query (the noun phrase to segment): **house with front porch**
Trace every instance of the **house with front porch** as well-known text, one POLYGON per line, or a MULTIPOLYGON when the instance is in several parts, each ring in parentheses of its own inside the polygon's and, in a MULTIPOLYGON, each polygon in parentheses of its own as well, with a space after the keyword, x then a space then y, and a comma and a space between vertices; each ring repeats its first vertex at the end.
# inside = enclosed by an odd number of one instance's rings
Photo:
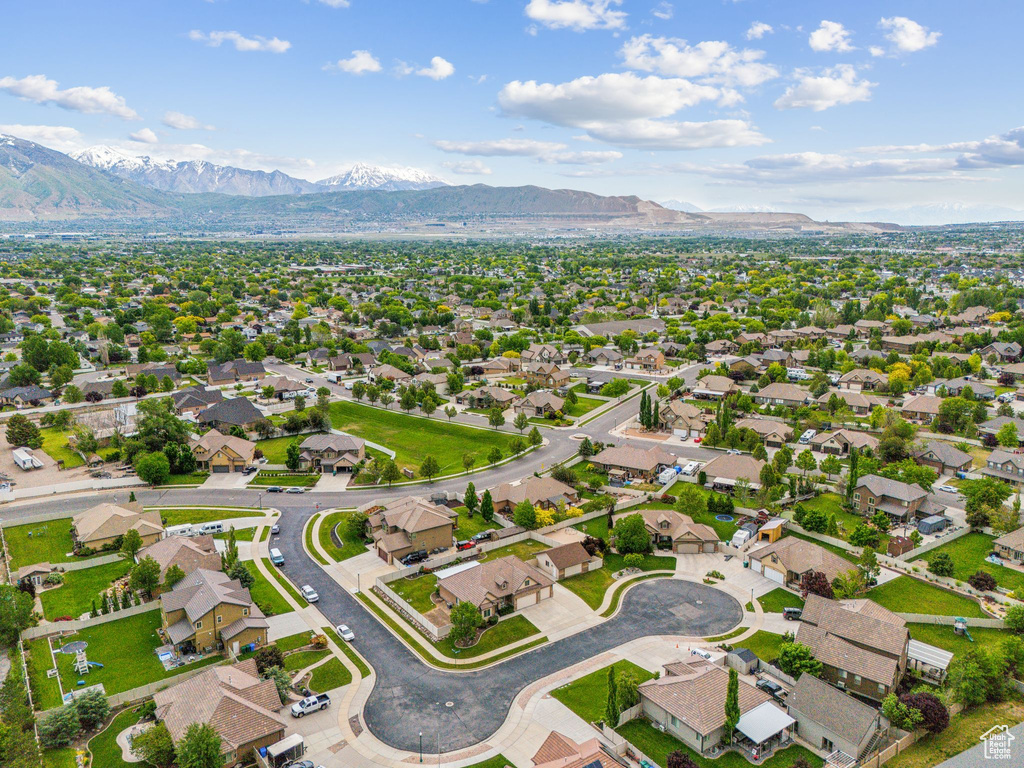
POLYGON ((708 525, 694 523, 690 517, 669 509, 642 509, 628 511, 615 516, 614 521, 639 513, 644 521, 645 527, 651 537, 652 545, 657 549, 668 549, 675 553, 687 554, 714 553, 718 551, 719 537, 716 531, 708 525))
POLYGON ((525 563, 517 557, 510 555, 498 559, 476 563, 449 576, 438 579, 437 586, 439 596, 451 607, 460 602, 468 602, 476 606, 484 619, 521 609, 553 597, 553 579, 538 569, 525 563))
POLYGON ((365 441, 352 435, 327 433, 307 436, 300 445, 299 468, 310 469, 324 473, 352 472, 355 467, 365 459, 365 441))

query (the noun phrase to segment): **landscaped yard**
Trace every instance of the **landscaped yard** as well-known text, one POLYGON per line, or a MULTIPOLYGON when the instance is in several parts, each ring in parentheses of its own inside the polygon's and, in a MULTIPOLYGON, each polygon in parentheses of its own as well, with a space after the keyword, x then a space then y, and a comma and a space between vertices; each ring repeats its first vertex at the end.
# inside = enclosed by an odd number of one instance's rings
POLYGON ((366 546, 362 537, 351 535, 344 524, 338 526, 354 513, 350 511, 337 511, 326 516, 320 524, 319 535, 319 543, 321 548, 334 560, 339 562, 367 551, 366 546), (343 542, 343 546, 339 548, 332 539, 331 532, 336 526, 339 539, 343 542))
POLYGON ((45 673, 54 667, 54 663, 49 647, 48 638, 38 638, 33 640, 27 641, 29 680, 34 707, 39 711, 44 711, 61 705, 60 690, 56 678, 48 678, 45 673))
POLYGON ((285 656, 283 668, 290 672, 295 672, 305 668, 315 663, 330 654, 330 651, 326 649, 312 650, 302 651, 285 656))
POLYGON ((398 467, 418 470, 426 455, 432 455, 440 466, 442 475, 462 471, 462 457, 466 454, 476 457, 476 467, 485 466, 488 454, 496 445, 506 457, 509 452, 509 444, 514 436, 506 432, 473 428, 448 422, 445 418, 426 419, 349 402, 334 402, 329 406, 333 428, 379 444, 395 451, 398 467))
MULTIPOLYGON (((603 667, 559 688, 553 690, 550 695, 563 704, 585 721, 589 723, 603 720, 608 695, 607 679, 609 667, 603 667)), ((654 678, 653 673, 627 660, 623 660, 614 664, 617 681, 626 672, 632 672, 638 683, 654 678)))
POLYGON ((209 473, 203 472, 188 474, 171 474, 161 485, 201 485, 209 477, 209 473))
POLYGON ((70 747, 63 748, 54 748, 42 750, 42 760, 43 768, 77 768, 76 753, 75 749, 70 747))
MULTIPOLYGON (((939 734, 925 736, 886 763, 887 768, 931 768, 979 743, 979 736, 994 726, 1001 725, 1011 726, 1024 720, 1024 703, 1019 698, 1002 702, 986 704, 980 707, 972 708, 950 718, 949 726, 939 734)), ((991 761, 995 763, 1003 762, 1019 764, 1019 759, 1014 761, 991 761)))
POLYGON ((975 600, 905 575, 871 589, 866 596, 891 611, 902 613, 912 613, 981 618, 989 617, 975 600))
POLYGON ((578 418, 606 404, 608 401, 601 400, 580 395, 577 395, 577 400, 576 404, 568 405, 565 409, 565 413, 570 416, 578 418))
POLYGON ((455 532, 455 537, 457 541, 469 540, 473 536, 484 531, 490 530, 499 527, 493 522, 488 522, 478 513, 471 517, 469 517, 467 507, 461 506, 453 509, 458 515, 457 526, 455 532))
POLYGON ((797 608, 802 608, 804 604, 804 600, 798 595, 792 593, 780 587, 776 588, 757 599, 764 611, 768 613, 782 613, 784 608, 790 607, 797 608))
MULTIPOLYGON (((252 541, 255 533, 255 527, 247 527, 249 528, 237 529, 235 531, 235 540, 250 542, 252 541)), ((230 533, 228 529, 220 533, 213 534, 214 538, 217 539, 228 540, 230 533)))
POLYGON ((574 528, 592 537, 608 540, 609 534, 607 515, 602 516, 574 525, 574 528))
POLYGON ((352 675, 348 668, 337 658, 333 658, 315 668, 309 683, 309 687, 316 692, 325 692, 349 684, 352 680, 352 675))
POLYGON ((268 558, 263 558, 262 562, 264 566, 277 582, 298 604, 300 608, 304 608, 308 606, 307 601, 300 595, 298 591, 268 558))
POLYGON ((425 574, 414 578, 405 578, 390 582, 387 586, 391 589, 417 611, 424 614, 433 609, 434 605, 429 596, 436 590, 437 578, 434 574, 425 574))
POLYGON ((72 518, 68 517, 45 522, 3 527, 3 533, 11 560, 10 567, 12 572, 24 566, 44 562, 57 563, 68 562, 78 559, 72 554, 73 546, 71 534, 72 518))
POLYGON ((447 638, 434 645, 442 654, 455 659, 466 659, 476 657, 530 637, 539 635, 539 629, 522 615, 514 615, 485 630, 475 645, 469 648, 461 649, 456 653, 452 641, 447 638))
POLYGON ((582 598, 591 608, 595 610, 601 606, 606 592, 615 582, 608 568, 603 567, 583 574, 572 576, 561 581, 560 584, 582 598))
MULTIPOLYGON (((79 675, 73 670, 75 655, 59 653, 57 657, 61 681, 65 690, 76 689, 78 680, 84 680, 86 686, 103 683, 107 696, 171 677, 193 668, 193 664, 166 672, 154 651, 163 643, 156 634, 161 622, 160 611, 154 610, 121 619, 88 627, 63 638, 63 642, 84 641, 88 643, 86 654, 88 661, 103 664, 102 668, 92 667, 87 675, 79 675)), ((219 661, 220 657, 212 656, 195 664, 202 666, 219 661)), ((96 765, 106 765, 97 761, 96 765)))
POLYGON ((492 560, 511 555, 513 555, 525 561, 532 559, 540 552, 550 548, 545 545, 532 539, 519 542, 503 547, 497 548, 486 553, 480 558, 481 562, 492 560))
MULTIPOLYGON (((670 753, 677 750, 683 751, 701 768, 750 768, 751 763, 738 753, 732 752, 726 753, 715 759, 704 758, 670 734, 657 730, 646 720, 637 719, 627 722, 616 731, 662 768, 667 768, 667 758, 670 753)), ((816 755, 800 745, 794 745, 780 752, 759 764, 763 768, 787 768, 800 758, 806 759, 813 768, 818 768, 823 765, 823 760, 816 755)))
POLYGON ((123 731, 138 721, 140 717, 140 712, 127 709, 115 717, 104 731, 90 739, 88 747, 92 754, 92 764, 98 768, 137 768, 148 764, 134 762, 130 763, 123 760, 121 747, 116 743, 116 737, 123 731))
POLYGON ((272 584, 261 573, 253 561, 245 561, 246 567, 254 577, 255 581, 250 590, 251 597, 264 613, 268 615, 278 615, 290 612, 294 610, 291 606, 272 584))
POLYGON ((66 572, 61 586, 40 592, 39 597, 43 607, 44 617, 51 622, 60 617, 69 616, 75 619, 90 611, 95 600, 96 608, 100 609, 101 604, 97 598, 100 592, 110 586, 112 582, 128 573, 132 564, 125 560, 120 560, 108 564, 66 572))
POLYGON ((51 427, 40 430, 42 441, 42 450, 55 461, 63 460, 65 470, 79 467, 85 463, 83 458, 68 446, 68 434, 64 432, 51 427))
POLYGON ((146 509, 157 509, 166 527, 187 524, 195 525, 215 521, 246 517, 258 517, 260 513, 250 509, 216 508, 150 508, 146 509))
POLYGON ((978 532, 972 532, 912 559, 924 568, 924 561, 929 562, 939 552, 948 553, 954 562, 954 578, 965 581, 978 570, 987 572, 995 578, 998 585, 1007 589, 1024 591, 1024 571, 1015 570, 989 562, 985 558, 993 550, 992 543, 995 537, 978 532))
POLYGON ((913 639, 938 647, 956 654, 962 654, 973 648, 990 648, 999 646, 1012 635, 1003 629, 974 627, 968 628, 974 643, 964 636, 956 634, 952 626, 948 625, 909 623, 908 628, 913 639))
POLYGON ((743 647, 749 649, 763 661, 767 662, 778 658, 779 650, 783 641, 783 635, 776 634, 765 631, 758 631, 748 638, 739 642, 738 647, 743 647))
MULTIPOLYGON (((654 554, 649 554, 644 556, 644 560, 638 568, 643 571, 649 571, 662 570, 675 571, 677 563, 676 558, 672 556, 666 556, 654 554)), ((604 567, 614 573, 619 571, 625 568, 624 556, 609 551, 604 554, 604 567)))

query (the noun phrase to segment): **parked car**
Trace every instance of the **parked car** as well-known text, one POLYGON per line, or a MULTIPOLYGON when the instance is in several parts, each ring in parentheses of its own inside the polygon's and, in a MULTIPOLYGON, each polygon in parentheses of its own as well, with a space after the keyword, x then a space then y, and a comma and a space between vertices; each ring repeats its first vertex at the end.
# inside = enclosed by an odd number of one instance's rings
POLYGON ((259 468, 252 466, 246 466, 243 471, 243 474, 248 475, 257 472, 259 468))
POLYGON ((472 541, 467 540, 463 541, 458 541, 456 547, 457 551, 464 551, 473 548, 476 544, 472 541))
POLYGON ((708 651, 701 649, 691 649, 691 655, 694 655, 706 660, 711 660, 711 655, 708 651))
POLYGON ((409 554, 400 560, 401 563, 406 566, 425 561, 429 556, 427 550, 419 550, 409 554))
POLYGON ((301 592, 303 597, 307 602, 312 603, 318 602, 319 598, 317 592, 309 585, 303 585, 301 588, 301 592))
POLYGON ((299 494, 304 493, 306 489, 304 487, 294 486, 288 488, 285 492, 289 494, 299 494))
POLYGON ((771 680, 762 679, 757 681, 756 686, 759 689, 769 694, 778 701, 781 701, 785 694, 784 688, 771 680))
POLYGON ((305 383, 310 384, 314 383, 314 379, 311 377, 306 377, 304 381, 305 383))
POLYGON ((271 526, 271 533, 275 535, 280 533, 280 528, 279 524, 275 523, 271 526))
POLYGON ((480 542, 487 541, 491 539, 493 533, 493 529, 489 529, 489 530, 477 533, 471 537, 471 541, 476 542, 480 542))
POLYGON ((741 455, 741 451, 737 449, 729 449, 725 452, 729 455, 741 455))
POLYGON ((291 708, 291 713, 293 717, 301 718, 306 714, 324 709, 330 706, 331 700, 328 694, 324 693, 313 696, 309 696, 294 704, 291 708))
POLYGON ((957 493, 957 489, 955 487, 946 485, 941 485, 936 488, 937 490, 949 493, 957 493))
POLYGON ((802 609, 794 607, 785 607, 783 610, 783 615, 784 619, 792 621, 801 619, 802 613, 802 609))
POLYGON ((270 486, 266 489, 268 493, 280 493, 284 491, 283 487, 279 486, 270 486))
POLYGON ((347 642, 352 642, 355 636, 351 629, 347 625, 341 624, 336 627, 337 632, 342 639, 347 642))

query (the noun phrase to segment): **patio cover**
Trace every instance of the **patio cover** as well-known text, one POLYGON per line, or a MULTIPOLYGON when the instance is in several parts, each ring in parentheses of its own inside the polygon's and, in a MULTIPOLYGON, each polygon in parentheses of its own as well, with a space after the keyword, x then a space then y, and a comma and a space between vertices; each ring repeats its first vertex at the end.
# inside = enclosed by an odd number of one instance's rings
POLYGON ((944 671, 947 670, 954 654, 931 645, 911 639, 909 642, 908 653, 908 657, 913 660, 920 662, 944 671))
POLYGON ((761 744, 797 722, 785 712, 770 702, 766 701, 742 715, 737 725, 737 729, 755 744, 761 744))

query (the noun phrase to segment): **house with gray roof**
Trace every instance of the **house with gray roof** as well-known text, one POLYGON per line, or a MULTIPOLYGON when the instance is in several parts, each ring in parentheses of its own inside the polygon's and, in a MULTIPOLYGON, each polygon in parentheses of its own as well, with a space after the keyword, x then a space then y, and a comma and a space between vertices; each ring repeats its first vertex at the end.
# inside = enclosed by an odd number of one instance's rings
POLYGON ((796 731, 801 738, 815 748, 828 753, 840 751, 857 761, 872 750, 880 734, 889 725, 879 711, 813 675, 802 674, 790 692, 786 702, 789 713, 797 722, 796 731))

